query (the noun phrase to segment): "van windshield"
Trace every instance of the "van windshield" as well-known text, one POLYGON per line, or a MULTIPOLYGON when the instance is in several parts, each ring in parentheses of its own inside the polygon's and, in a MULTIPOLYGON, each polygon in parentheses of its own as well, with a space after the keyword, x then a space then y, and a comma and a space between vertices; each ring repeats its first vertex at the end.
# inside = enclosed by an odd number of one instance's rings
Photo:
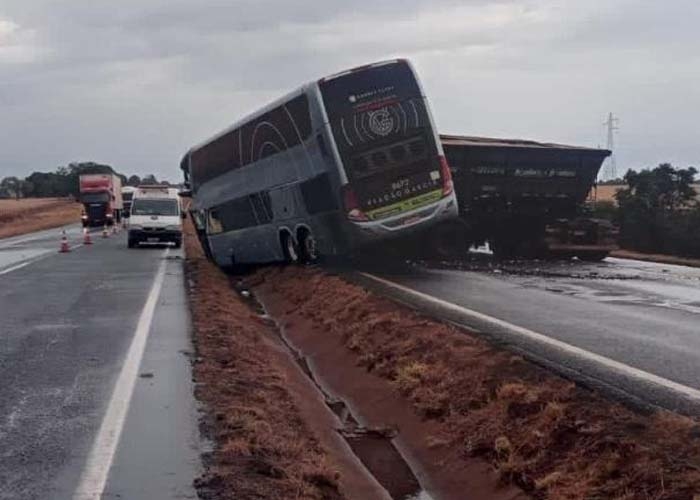
POLYGON ((133 201, 131 212, 132 215, 148 215, 171 216, 178 216, 178 204, 176 200, 166 199, 138 199, 133 201))

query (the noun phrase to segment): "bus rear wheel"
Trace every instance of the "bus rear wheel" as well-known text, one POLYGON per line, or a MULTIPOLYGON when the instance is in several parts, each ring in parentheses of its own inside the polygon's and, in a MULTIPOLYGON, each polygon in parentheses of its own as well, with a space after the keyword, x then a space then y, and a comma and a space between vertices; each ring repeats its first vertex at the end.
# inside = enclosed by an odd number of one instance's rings
POLYGON ((309 264, 317 262, 318 258, 318 253, 316 241, 312 233, 307 230, 301 230, 299 234, 299 258, 300 262, 309 264))
POLYGON ((281 237, 281 241, 284 258, 285 263, 290 264, 295 264, 299 262, 299 255, 298 246, 291 234, 284 232, 281 237))

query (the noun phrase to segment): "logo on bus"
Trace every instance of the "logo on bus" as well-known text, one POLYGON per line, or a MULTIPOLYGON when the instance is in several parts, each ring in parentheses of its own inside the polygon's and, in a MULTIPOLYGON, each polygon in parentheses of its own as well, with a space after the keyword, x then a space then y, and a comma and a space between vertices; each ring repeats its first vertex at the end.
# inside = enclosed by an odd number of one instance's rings
POLYGON ((392 132, 394 128, 394 121, 388 109, 387 108, 383 108, 376 111, 371 111, 368 113, 369 119, 369 129, 375 134, 381 136, 385 136, 392 132))

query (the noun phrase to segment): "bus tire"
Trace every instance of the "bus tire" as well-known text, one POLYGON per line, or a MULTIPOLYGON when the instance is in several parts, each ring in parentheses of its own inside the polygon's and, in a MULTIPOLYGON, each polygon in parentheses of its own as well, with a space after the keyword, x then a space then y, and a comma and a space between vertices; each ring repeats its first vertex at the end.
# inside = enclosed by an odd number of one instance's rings
POLYGON ((299 232, 298 242, 299 250, 299 260, 301 263, 310 264, 314 263, 318 261, 318 253, 316 241, 311 231, 302 228, 299 232))
POLYGON ((284 262, 288 264, 295 264, 299 262, 299 251, 298 246, 295 240, 291 234, 286 231, 282 233, 280 238, 284 257, 284 262))

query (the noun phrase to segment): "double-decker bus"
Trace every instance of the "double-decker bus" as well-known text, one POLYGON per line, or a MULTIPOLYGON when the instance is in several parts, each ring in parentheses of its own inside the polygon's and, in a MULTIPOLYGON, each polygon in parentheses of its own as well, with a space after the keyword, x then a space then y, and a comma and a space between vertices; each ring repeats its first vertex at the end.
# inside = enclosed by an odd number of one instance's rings
POLYGON ((374 243, 418 235, 443 220, 456 217, 458 209, 450 172, 437 134, 426 97, 410 63, 401 59, 371 64, 332 75, 305 85, 247 117, 210 139, 190 149, 180 163, 192 198, 191 212, 206 253, 223 267, 278 261, 313 261, 320 255, 342 255, 374 243))

